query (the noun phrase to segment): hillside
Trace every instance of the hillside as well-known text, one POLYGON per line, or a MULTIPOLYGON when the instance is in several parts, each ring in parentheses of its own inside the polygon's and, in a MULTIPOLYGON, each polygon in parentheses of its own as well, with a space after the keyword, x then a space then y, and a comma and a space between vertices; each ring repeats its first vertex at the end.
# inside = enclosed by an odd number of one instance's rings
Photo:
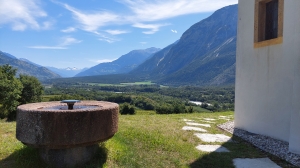
POLYGON ((129 72, 129 74, 135 75, 138 76, 148 76, 149 78, 150 73, 154 71, 159 65, 160 63, 168 53, 173 46, 177 44, 178 41, 174 42, 176 43, 171 44, 163 49, 157 52, 150 58, 141 64, 135 69, 129 72))
POLYGON ((106 63, 101 63, 89 69, 84 71, 77 74, 76 77, 85 76, 105 75, 112 74, 123 74, 128 72, 132 70, 137 67, 151 56, 156 52, 160 50, 160 49, 152 47, 147 49, 141 50, 134 50, 126 54, 121 56, 121 57, 114 61, 106 63))
POLYGON ((7 53, 0 51, 0 65, 3 65, 8 64, 15 68, 17 68, 17 75, 22 74, 31 75, 29 76, 34 76, 40 80, 43 80, 56 78, 60 78, 61 77, 57 74, 44 67, 40 66, 39 66, 36 64, 31 63, 27 60, 21 59, 19 59, 7 53))
MULTIPOLYGON (((236 45, 237 17, 237 5, 232 5, 220 9, 215 12, 209 17, 193 25, 187 30, 183 34, 179 40, 155 53, 134 69, 127 74, 119 75, 104 75, 89 77, 84 77, 68 79, 64 79, 65 82, 79 80, 82 82, 87 82, 110 83, 133 82, 137 80, 150 80, 156 83, 166 85, 174 85, 178 86, 185 85, 193 85, 208 86, 212 85, 216 86, 225 85, 233 85, 235 81, 235 67, 236 45)), ((111 65, 116 62, 122 60, 121 58, 111 63, 97 65, 100 67, 104 67, 104 65, 111 65)), ((126 61, 130 61, 128 57, 126 61)), ((90 69, 96 69, 95 67, 90 69)))
POLYGON ((129 73, 133 74, 144 75, 147 75, 148 79, 164 84, 177 85, 220 85, 233 84, 235 79, 235 58, 236 42, 237 20, 237 5, 231 5, 218 10, 209 17, 193 25, 185 32, 183 34, 179 41, 175 44, 170 45, 158 52, 151 58, 129 73))

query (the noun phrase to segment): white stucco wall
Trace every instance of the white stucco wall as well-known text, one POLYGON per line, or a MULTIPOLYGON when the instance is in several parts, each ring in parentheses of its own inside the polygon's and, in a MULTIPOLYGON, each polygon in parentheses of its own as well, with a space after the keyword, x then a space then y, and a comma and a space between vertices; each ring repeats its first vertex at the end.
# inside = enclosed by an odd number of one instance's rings
POLYGON ((285 40, 283 45, 284 49, 284 54, 289 56, 292 58, 291 63, 292 67, 291 78, 293 86, 292 87, 293 93, 292 102, 290 130, 289 147, 290 151, 296 153, 300 154, 300 0, 286 0, 285 7, 287 10, 285 11, 284 20, 285 27, 284 30, 285 40))
POLYGON ((300 0, 284 0, 284 10, 283 43, 259 48, 254 48, 254 16, 255 0, 239 0, 238 32, 237 43, 236 74, 235 119, 235 127, 240 128, 254 133, 263 134, 278 139, 290 142, 290 150, 300 153, 300 80, 300 68, 299 70, 300 62, 300 24, 299 20, 300 16, 300 0))

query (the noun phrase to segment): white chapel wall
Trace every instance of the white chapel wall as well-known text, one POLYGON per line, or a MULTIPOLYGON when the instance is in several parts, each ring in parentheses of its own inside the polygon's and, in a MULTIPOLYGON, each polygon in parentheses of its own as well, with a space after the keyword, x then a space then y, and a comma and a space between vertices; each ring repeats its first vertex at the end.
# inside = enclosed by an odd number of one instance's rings
POLYGON ((236 88, 235 119, 235 127, 243 129, 255 133, 267 135, 271 137, 287 141, 289 140, 290 126, 290 111, 286 109, 290 109, 292 104, 292 84, 288 82, 291 78, 290 74, 291 68, 287 63, 290 61, 285 59, 288 57, 283 57, 283 45, 281 44, 266 46, 267 47, 254 48, 254 22, 255 0, 240 0, 239 5, 237 51, 236 88))
POLYGON ((296 153, 300 154, 300 0, 286 0, 285 8, 286 8, 284 19, 285 29, 284 27, 285 40, 283 45, 284 49, 284 56, 291 57, 290 65, 292 66, 291 76, 290 77, 292 81, 293 86, 292 87, 292 102, 290 130, 289 147, 290 151, 296 153))

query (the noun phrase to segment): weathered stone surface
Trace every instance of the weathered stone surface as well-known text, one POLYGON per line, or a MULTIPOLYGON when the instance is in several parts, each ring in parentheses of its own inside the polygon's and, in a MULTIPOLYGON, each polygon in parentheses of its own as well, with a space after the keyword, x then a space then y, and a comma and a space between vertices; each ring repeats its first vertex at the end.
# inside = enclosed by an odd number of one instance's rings
POLYGON ((59 102, 47 102, 27 104, 19 106, 17 110, 17 117, 16 136, 18 140, 25 144, 39 149, 41 158, 51 166, 58 167, 70 167, 82 165, 91 159, 95 153, 98 147, 97 143, 104 141, 112 137, 118 131, 118 121, 119 105, 115 103, 99 101, 84 101, 76 104, 72 110, 66 110, 69 109, 62 106, 68 106, 59 102), (77 106, 83 107, 81 108, 74 108, 77 106))
POLYGON ((17 113, 17 131, 16 137, 25 144, 31 146, 39 148, 45 148, 56 149, 69 148, 94 144, 108 139, 116 133, 118 129, 118 118, 119 108, 118 104, 114 103, 99 101, 82 101, 79 106, 95 106, 95 108, 89 109, 59 110, 50 110, 45 108, 48 107, 63 105, 59 102, 47 102, 27 104, 19 106, 17 113))
POLYGON ((201 139, 202 141, 207 142, 229 142, 233 141, 231 139, 231 137, 229 137, 223 134, 216 134, 200 133, 195 133, 194 135, 201 139))
POLYGON ((235 158, 237 159, 233 159, 234 166, 237 168, 282 168, 279 166, 268 158, 256 158, 252 159, 248 158, 235 158))
POLYGON ((187 126, 185 126, 181 129, 183 130, 194 131, 207 132, 207 130, 197 127, 187 126))
POLYGON ((198 145, 196 148, 196 149, 207 152, 230 152, 228 149, 220 145, 198 145))

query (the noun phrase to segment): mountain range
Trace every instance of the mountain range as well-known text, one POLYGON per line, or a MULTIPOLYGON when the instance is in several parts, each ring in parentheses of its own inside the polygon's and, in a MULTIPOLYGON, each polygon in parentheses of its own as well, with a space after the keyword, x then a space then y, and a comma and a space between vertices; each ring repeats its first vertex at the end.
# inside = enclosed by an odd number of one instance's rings
POLYGON ((152 47, 147 49, 134 50, 122 56, 116 60, 111 62, 105 63, 101 63, 93 67, 89 68, 79 69, 75 67, 62 68, 48 67, 44 67, 24 58, 18 58, 8 53, 1 52, 0 57, 0 65, 8 64, 12 66, 17 69, 17 75, 21 74, 25 74, 29 75, 34 76, 41 80, 65 77, 83 76, 104 75, 115 74, 126 73, 137 67, 152 55, 161 49, 156 48, 152 47))
POLYGON ((219 85, 234 84, 235 78, 235 67, 236 45, 237 17, 237 5, 231 5, 218 10, 209 17, 193 25, 185 32, 183 34, 179 41, 164 48, 131 72, 129 73, 141 76, 145 76, 150 80, 154 80, 159 83, 164 84, 189 85, 219 85))
POLYGON ((22 74, 33 76, 34 76, 40 80, 43 80, 56 78, 60 78, 61 76, 55 73, 44 67, 37 64, 33 63, 28 60, 24 59, 19 59, 12 55, 4 52, 0 51, 0 65, 3 65, 8 64, 17 69, 17 75, 22 74))
MULTIPOLYGON (((237 5, 232 5, 220 9, 216 11, 209 17, 193 25, 187 30, 183 34, 179 40, 156 52, 145 61, 128 73, 132 79, 137 79, 150 80, 157 83, 167 85, 229 85, 234 84, 235 78, 235 67, 236 45, 237 23, 237 5)), ((102 70, 89 75, 94 75, 93 80, 95 82, 104 82, 100 80, 106 80, 112 78, 112 76, 102 76, 106 73, 114 66, 119 67, 112 63, 100 64, 97 67, 102 70)), ((92 78, 79 78, 84 81, 84 79, 89 80, 92 78)), ((122 72, 112 71, 116 74, 120 74, 122 72)), ((130 58, 123 57, 128 61, 130 58)), ((84 75, 76 75, 80 77, 84 75)), ((128 75, 125 76, 128 80, 128 75)), ((119 76, 115 78, 121 78, 119 76)))
MULTIPOLYGON (((73 77, 80 72, 88 69, 89 68, 80 69, 75 67, 59 68, 51 67, 47 66, 44 68, 46 68, 55 73, 61 76, 62 77, 73 77)), ((27 62, 34 65, 38 67, 44 67, 31 61, 25 58, 19 58, 19 60, 27 62)))
MULTIPOLYGON (((81 80, 81 82, 88 81, 103 83, 111 81, 118 82, 122 82, 130 80, 150 80, 157 83, 167 85, 229 85, 234 84, 235 78, 236 35, 237 29, 237 5, 232 5, 220 9, 216 11, 209 17, 193 25, 187 30, 183 34, 179 40, 162 49, 154 48, 154 47, 142 50, 134 50, 122 56, 118 59, 112 62, 106 63, 101 63, 84 71, 79 72, 74 79, 60 79, 60 81, 65 80, 81 80)), ((55 72, 55 68, 48 68, 55 72)))
POLYGON ((121 57, 114 61, 105 63, 101 63, 84 71, 77 74, 76 77, 85 76, 105 75, 112 74, 121 74, 130 72, 132 70, 137 67, 146 60, 150 57, 156 52, 160 50, 159 48, 155 48, 153 47, 151 48, 139 50, 134 50, 126 54, 121 56, 121 57))
POLYGON ((89 68, 78 69, 80 68, 72 67, 62 68, 48 67, 49 66, 45 67, 52 71, 58 74, 62 77, 73 77, 79 73, 84 71, 88 69, 89 68))

